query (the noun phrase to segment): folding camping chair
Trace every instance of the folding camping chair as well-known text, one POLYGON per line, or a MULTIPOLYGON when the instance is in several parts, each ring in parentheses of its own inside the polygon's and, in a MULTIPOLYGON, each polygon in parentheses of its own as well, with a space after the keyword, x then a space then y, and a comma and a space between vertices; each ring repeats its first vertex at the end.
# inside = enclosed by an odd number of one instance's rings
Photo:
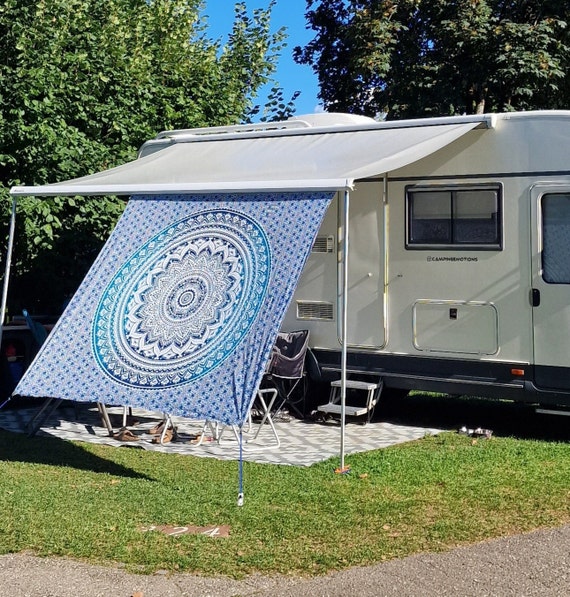
POLYGON ((262 391, 273 386, 277 392, 276 408, 274 418, 285 408, 291 408, 300 418, 304 418, 304 406, 299 407, 305 400, 307 378, 306 374, 305 363, 309 340, 309 330, 304 330, 289 332, 280 332, 275 342, 269 364, 261 385, 262 391))
POLYGON ((48 334, 47 329, 40 323, 34 320, 25 309, 22 312, 25 319, 27 325, 31 332, 36 344, 38 349, 40 348, 47 338, 48 334))
MULTIPOLYGON (((245 449, 249 451, 280 447, 280 439, 273 420, 286 407, 290 407, 294 410, 303 418, 303 413, 297 407, 305 397, 305 388, 306 374, 304 364, 308 347, 309 335, 308 329, 294 332, 280 332, 273 346, 269 362, 248 415, 248 432, 253 432, 252 423, 252 414, 256 413, 260 417, 259 425, 251 437, 247 439, 245 449), (258 438, 266 423, 269 427, 275 439, 274 444, 270 445, 266 444, 255 447, 250 447, 258 438)), ((219 424, 207 419, 203 424, 201 436, 195 445, 201 445, 205 438, 205 434, 208 429, 212 438, 221 445, 223 432, 228 426, 219 424)), ((237 426, 230 425, 235 440, 239 441, 239 431, 237 426)))

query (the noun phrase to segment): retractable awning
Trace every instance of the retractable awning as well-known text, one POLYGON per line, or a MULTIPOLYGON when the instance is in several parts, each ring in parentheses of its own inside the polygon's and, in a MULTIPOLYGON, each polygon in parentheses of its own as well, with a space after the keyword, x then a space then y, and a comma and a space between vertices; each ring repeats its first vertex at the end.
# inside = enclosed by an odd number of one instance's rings
POLYGON ((148 155, 118 167, 88 176, 53 184, 38 186, 16 186, 11 189, 12 196, 110 195, 149 195, 191 192, 271 192, 300 190, 311 191, 349 188, 355 180, 378 175, 397 169, 429 155, 449 144, 476 127, 490 125, 488 116, 457 118, 421 120, 396 123, 378 123, 356 126, 319 127, 260 133, 201 135, 186 134, 156 141, 161 148, 148 155))

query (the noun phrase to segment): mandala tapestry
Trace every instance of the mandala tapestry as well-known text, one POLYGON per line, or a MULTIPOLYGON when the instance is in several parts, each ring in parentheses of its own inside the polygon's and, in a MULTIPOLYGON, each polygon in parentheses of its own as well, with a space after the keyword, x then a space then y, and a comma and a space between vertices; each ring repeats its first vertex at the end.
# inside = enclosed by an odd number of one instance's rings
POLYGON ((195 195, 132 197, 119 223, 35 360, 13 394, 135 406, 189 417, 206 418, 230 424, 242 424, 259 383, 272 345, 321 222, 333 193, 279 193, 269 194, 195 195))

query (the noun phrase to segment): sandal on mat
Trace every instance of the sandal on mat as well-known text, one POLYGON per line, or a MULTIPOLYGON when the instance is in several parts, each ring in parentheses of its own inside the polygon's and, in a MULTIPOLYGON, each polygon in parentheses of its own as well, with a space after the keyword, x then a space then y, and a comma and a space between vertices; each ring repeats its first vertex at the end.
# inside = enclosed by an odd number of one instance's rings
POLYGON ((152 435, 161 434, 163 430, 165 425, 165 421, 163 420, 147 431, 147 433, 152 435))
POLYGON ((138 441, 139 437, 124 427, 123 429, 113 435, 113 438, 119 441, 124 441, 128 442, 133 441, 138 441))
POLYGON ((163 443, 167 443, 171 441, 177 437, 176 429, 169 427, 166 431, 163 438, 161 433, 155 436, 150 442, 154 444, 163 443), (161 443, 161 438, 163 439, 161 443))

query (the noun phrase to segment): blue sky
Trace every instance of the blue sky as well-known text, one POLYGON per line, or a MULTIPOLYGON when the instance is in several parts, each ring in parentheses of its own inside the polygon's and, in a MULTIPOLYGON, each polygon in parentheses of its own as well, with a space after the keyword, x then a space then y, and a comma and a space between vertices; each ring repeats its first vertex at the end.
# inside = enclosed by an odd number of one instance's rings
MULTIPOLYGON (((281 53, 277 71, 274 77, 284 90, 284 96, 287 101, 295 91, 300 90, 301 94, 295 103, 297 115, 312 113, 319 110, 317 97, 318 89, 318 84, 316 76, 310 67, 296 64, 292 57, 292 49, 298 45, 303 46, 313 38, 313 31, 305 29, 306 23, 304 16, 306 9, 306 0, 277 0, 276 6, 273 8, 271 21, 273 32, 282 27, 287 27, 287 45, 281 53)), ((205 14, 209 17, 209 28, 211 37, 225 40, 227 35, 231 30, 234 14, 234 0, 206 0, 205 14)), ((267 8, 270 0, 244 0, 250 14, 254 8, 267 8)), ((260 96, 257 101, 263 105, 265 98, 260 96)))

